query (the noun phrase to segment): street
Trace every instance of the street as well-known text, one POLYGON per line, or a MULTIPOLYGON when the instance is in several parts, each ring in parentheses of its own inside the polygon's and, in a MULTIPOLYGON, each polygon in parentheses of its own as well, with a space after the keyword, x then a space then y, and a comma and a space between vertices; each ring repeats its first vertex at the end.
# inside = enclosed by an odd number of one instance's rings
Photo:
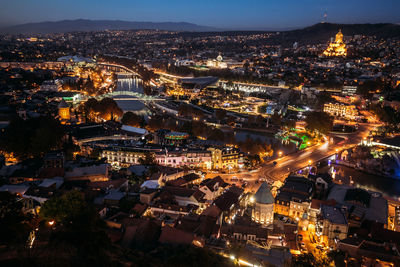
POLYGON ((220 176, 227 182, 232 184, 232 177, 239 186, 244 182, 248 183, 245 189, 248 192, 255 192, 258 188, 260 179, 268 182, 271 184, 277 181, 283 182, 290 173, 309 166, 313 166, 317 162, 332 155, 344 149, 355 145, 361 142, 362 139, 368 136, 369 132, 378 125, 368 124, 360 124, 358 131, 350 134, 336 134, 335 137, 339 137, 343 140, 336 143, 331 143, 327 141, 323 143, 288 155, 284 155, 274 160, 263 163, 258 170, 236 173, 230 173, 226 174, 220 173, 208 173, 206 178, 212 178, 216 176, 220 176), (276 165, 273 164, 275 160, 276 165))

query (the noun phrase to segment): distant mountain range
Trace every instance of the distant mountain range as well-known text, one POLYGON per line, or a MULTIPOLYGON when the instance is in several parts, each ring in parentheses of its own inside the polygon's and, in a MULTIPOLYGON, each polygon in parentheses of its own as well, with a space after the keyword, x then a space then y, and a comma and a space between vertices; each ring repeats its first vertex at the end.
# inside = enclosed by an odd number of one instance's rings
POLYGON ((301 29, 286 31, 281 32, 281 40, 288 41, 296 42, 306 41, 311 42, 325 40, 329 40, 332 36, 333 38, 340 29, 344 35, 362 35, 375 36, 379 38, 387 38, 400 37, 400 25, 396 24, 387 23, 371 24, 345 24, 323 23, 320 23, 301 29))
POLYGON ((183 22, 139 22, 115 20, 91 20, 79 19, 77 20, 65 20, 52 22, 48 21, 49 22, 30 23, 11 26, 0 29, 0 32, 7 33, 58 33, 80 31, 90 31, 113 30, 129 30, 152 29, 175 31, 194 31, 198 32, 209 31, 217 31, 218 29, 206 26, 202 26, 191 23, 183 22))
MULTIPOLYGON (((235 32, 255 32, 242 30, 237 31, 221 29, 184 22, 135 22, 116 20, 91 20, 79 19, 77 20, 67 20, 52 22, 29 23, 1 28, 0 32, 7 33, 58 33, 80 31, 122 30, 129 30, 152 29, 186 32, 219 32, 221 35, 223 30, 226 35, 235 32)), ((387 23, 373 24, 345 24, 320 23, 307 27, 301 29, 280 31, 280 35, 270 41, 285 43, 294 42, 315 43, 313 42, 328 40, 332 37, 341 29, 344 35, 353 35, 357 34, 364 35, 373 35, 382 38, 400 37, 400 25, 387 23)), ((276 32, 276 30, 266 31, 261 32, 276 32)))

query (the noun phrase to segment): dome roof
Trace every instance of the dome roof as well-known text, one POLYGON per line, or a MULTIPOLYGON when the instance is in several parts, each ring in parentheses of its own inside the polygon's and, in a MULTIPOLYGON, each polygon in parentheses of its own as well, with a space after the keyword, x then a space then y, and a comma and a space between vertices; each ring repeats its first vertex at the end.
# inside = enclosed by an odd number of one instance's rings
POLYGON ((256 203, 265 204, 273 204, 274 202, 274 197, 273 197, 269 188, 269 185, 265 182, 263 182, 260 186, 258 190, 255 195, 255 201, 256 203))

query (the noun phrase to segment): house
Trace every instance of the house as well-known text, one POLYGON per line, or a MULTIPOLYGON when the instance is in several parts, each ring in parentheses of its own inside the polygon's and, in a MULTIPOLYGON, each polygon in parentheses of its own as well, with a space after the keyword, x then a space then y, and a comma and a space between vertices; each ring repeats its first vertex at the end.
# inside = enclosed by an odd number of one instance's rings
POLYGON ((103 202, 104 204, 112 206, 118 206, 120 202, 126 195, 125 193, 118 190, 113 189, 109 191, 105 197, 104 195, 103 202))
POLYGON ((383 197, 381 193, 370 191, 363 189, 345 185, 334 184, 330 190, 327 199, 335 200, 338 206, 345 211, 350 227, 360 227, 362 222, 366 220, 371 221, 375 221, 387 226, 388 220, 388 207, 387 200, 383 197))
POLYGON ((353 236, 339 241, 338 248, 341 251, 345 252, 348 256, 358 260, 359 263, 363 262, 365 265, 363 266, 393 266, 393 262, 400 262, 400 256, 398 244, 393 243, 389 242, 382 242, 374 240, 368 240, 357 236, 353 236))
POLYGON ((199 175, 194 173, 189 173, 177 179, 168 181, 166 184, 166 185, 171 186, 186 186, 190 184, 198 184, 202 179, 203 178, 199 175))
POLYGON ((240 188, 235 186, 232 186, 229 188, 221 195, 211 204, 216 206, 222 211, 223 215, 223 220, 226 222, 231 222, 233 218, 240 206, 240 203, 243 197, 243 194, 244 190, 240 188))
POLYGON ((207 179, 201 182, 199 189, 201 191, 205 194, 204 198, 208 201, 212 201, 217 197, 222 194, 222 193, 229 184, 224 182, 224 180, 219 176, 216 177, 211 179, 207 179))
POLYGON ((97 165, 85 166, 76 167, 78 166, 72 167, 72 170, 66 171, 64 176, 65 180, 69 181, 84 180, 88 180, 91 182, 104 181, 108 181, 109 179, 109 165, 107 164, 101 164, 97 165))
POLYGON ((176 202, 181 206, 194 205, 205 208, 204 203, 205 205, 204 200, 203 198, 205 194, 199 190, 189 189, 181 187, 165 186, 162 190, 167 192, 174 196, 176 202))
POLYGON ((307 213, 310 205, 314 190, 314 183, 311 181, 301 176, 289 176, 285 181, 282 187, 278 191, 275 200, 274 212, 282 215, 300 219, 307 213))
POLYGON ((201 238, 197 238, 195 234, 180 230, 170 226, 164 226, 162 229, 161 234, 159 240, 160 243, 164 243, 176 245, 183 244, 188 245, 192 244, 196 246, 202 247, 204 246, 204 242, 201 238))
POLYGON ((341 209, 337 207, 329 206, 325 205, 321 205, 321 211, 319 219, 316 224, 316 232, 317 238, 320 243, 326 244, 330 246, 336 246, 337 242, 347 237, 348 229, 349 228, 347 219, 345 215, 341 209))
POLYGON ((209 238, 212 236, 216 237, 218 232, 219 227, 215 224, 218 218, 212 216, 192 214, 187 215, 182 217, 178 219, 175 223, 174 227, 178 229, 193 233, 197 236, 205 238, 209 238))
POLYGON ((120 179, 105 181, 100 181, 92 182, 88 184, 88 187, 95 190, 99 190, 108 191, 113 189, 115 190, 126 191, 128 188, 128 180, 124 178, 120 178, 120 179))
POLYGON ((140 201, 141 203, 150 204, 154 197, 158 192, 158 190, 153 188, 142 188, 140 192, 140 201))
POLYGON ((25 194, 25 193, 29 188, 31 186, 24 184, 13 185, 5 184, 7 185, 2 185, 0 188, 0 192, 2 191, 6 191, 11 193, 12 194, 16 194, 21 196, 25 194))
POLYGON ((235 239, 239 241, 248 241, 248 240, 260 242, 265 242, 268 238, 268 229, 260 227, 248 226, 231 224, 233 225, 223 225, 221 229, 221 234, 226 237, 235 239))

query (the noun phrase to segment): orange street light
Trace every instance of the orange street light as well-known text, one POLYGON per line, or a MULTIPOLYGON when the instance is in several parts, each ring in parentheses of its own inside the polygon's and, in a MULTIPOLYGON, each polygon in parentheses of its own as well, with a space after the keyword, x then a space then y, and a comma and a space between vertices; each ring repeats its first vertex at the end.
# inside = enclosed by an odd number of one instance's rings
POLYGON ((55 222, 56 221, 52 220, 47 223, 51 226, 53 226, 55 222))
POLYGON ((280 156, 282 156, 283 152, 281 151, 279 151, 278 154, 280 156))

